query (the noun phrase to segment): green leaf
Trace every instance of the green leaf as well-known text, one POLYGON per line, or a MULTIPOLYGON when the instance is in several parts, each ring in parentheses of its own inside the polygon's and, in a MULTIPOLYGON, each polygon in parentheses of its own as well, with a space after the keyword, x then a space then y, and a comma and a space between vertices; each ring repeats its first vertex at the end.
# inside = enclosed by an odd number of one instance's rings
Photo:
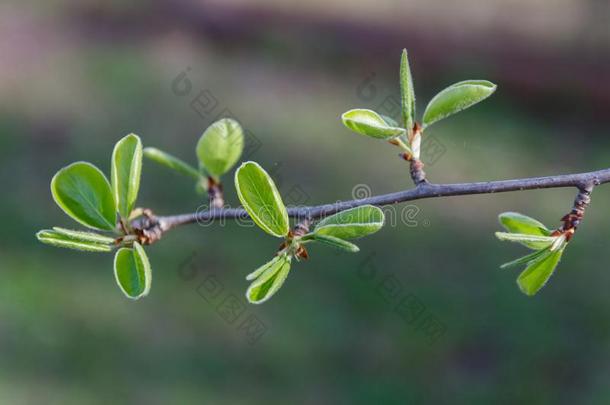
POLYGON ((525 234, 521 234, 501 232, 496 232, 495 234, 498 239, 504 241, 516 242, 521 243, 526 246, 532 249, 541 249, 545 248, 549 246, 555 241, 557 237, 551 236, 544 236, 525 234))
POLYGON ((496 232, 496 237, 500 240, 520 243, 525 246, 531 249, 536 250, 543 249, 551 245, 558 237, 552 236, 544 236, 525 234, 521 234, 501 232, 496 232))
POLYGON ((517 282, 522 292, 529 296, 536 294, 547 282, 553 274, 556 267, 560 260, 565 248, 565 244, 563 247, 555 251, 548 250, 546 254, 542 255, 534 261, 529 263, 528 267, 521 273, 517 280, 517 282))
POLYGON ((321 234, 313 234, 313 240, 317 241, 330 246, 343 250, 354 253, 359 252, 359 247, 354 244, 339 238, 327 235, 321 234))
POLYGON ((362 237, 376 232, 381 229, 384 223, 384 213, 380 208, 370 205, 365 205, 358 207, 343 211, 321 220, 316 226, 313 233, 316 235, 322 235, 329 236, 341 239, 352 239, 362 237))
POLYGON ((242 164, 237 170, 235 174, 235 185, 239 199, 244 208, 258 226, 266 232, 274 236, 283 237, 287 235, 289 231, 289 222, 286 208, 276 187, 273 181, 265 170, 256 162, 249 161, 242 164))
POLYGON ((438 121, 465 109, 483 100, 491 95, 496 90, 497 86, 489 81, 481 80, 468 80, 453 84, 440 92, 429 102, 424 113, 423 120, 423 126, 424 128, 438 121))
POLYGON ((189 176, 197 180, 199 180, 202 176, 199 171, 184 161, 156 148, 150 147, 146 147, 143 151, 145 157, 159 164, 163 165, 184 175, 189 176))
POLYGON ((400 66, 400 87, 401 91, 402 113, 403 124, 409 132, 412 130, 415 120, 415 96, 413 82, 409 64, 407 50, 403 49, 400 66))
POLYGON ((205 130, 198 142, 196 150, 200 165, 203 168, 212 176, 218 177, 226 173, 239 159, 242 153, 244 145, 244 140, 243 131, 239 123, 232 119, 225 118, 214 123, 205 130))
POLYGON ((139 189, 142 165, 142 144, 140 138, 134 134, 129 134, 117 142, 112 155, 111 174, 111 180, 114 198, 117 205, 117 210, 123 219, 128 218, 135 205, 139 189))
POLYGON ((504 228, 510 232, 515 233, 545 236, 549 236, 551 232, 544 224, 532 218, 522 214, 514 212, 505 212, 499 215, 499 221, 504 228))
POLYGON ((51 181, 51 189, 53 197, 58 206, 68 215, 78 222, 90 228, 106 230, 114 230, 116 223, 116 209, 115 202, 109 182, 100 170, 92 164, 85 162, 76 162, 58 171, 51 181))
POLYGON ((342 121, 346 127, 357 133, 379 139, 390 139, 401 135, 405 133, 405 129, 394 126, 396 123, 389 123, 380 115, 372 110, 364 109, 355 109, 345 112, 342 116, 342 121))
POLYGON ((268 263, 269 265, 249 287, 246 293, 246 297, 249 302, 255 304, 260 304, 271 298, 279 289, 283 284, 290 270, 291 262, 291 257, 284 254, 281 254, 276 261, 275 259, 268 263))
MULTIPOLYGON (((552 232, 541 223, 533 218, 514 212, 506 212, 499 215, 499 220, 502 226, 510 232, 520 234, 524 234, 538 236, 550 236, 552 232)), ((539 243, 541 242, 522 241, 521 243, 525 246, 531 249, 540 249, 548 246, 545 242, 539 243)))
POLYGON ((504 269, 523 265, 528 264, 539 257, 548 252, 549 248, 538 250, 532 253, 525 256, 519 258, 510 262, 505 263, 500 266, 501 269, 504 269))
POLYGON ((64 230, 60 228, 54 228, 54 230, 41 230, 36 235, 37 239, 43 243, 57 247, 66 248, 83 251, 92 252, 110 252, 113 248, 114 239, 110 238, 106 238, 100 235, 84 232, 72 231, 64 230))
POLYGON ((152 274, 150 264, 147 256, 142 246, 134 241, 133 249, 127 248, 121 248, 116 253, 114 263, 114 268, 115 278, 122 292, 129 298, 135 300, 147 295, 150 291, 152 274))
POLYGON ((526 234, 513 233, 503 232, 496 232, 495 234, 497 238, 503 241, 522 242, 539 242, 551 244, 556 238, 555 236, 545 236, 526 234))
POLYGON ((284 255, 276 255, 273 259, 261 266, 253 272, 247 275, 246 278, 248 281, 256 279, 258 277, 264 272, 276 264, 276 263, 281 260, 285 260, 283 258, 284 255))
POLYGON ((114 245, 115 239, 111 237, 105 236, 97 233, 91 232, 87 232, 72 230, 67 229, 59 227, 53 227, 53 231, 57 233, 72 239, 77 240, 112 245, 114 245))

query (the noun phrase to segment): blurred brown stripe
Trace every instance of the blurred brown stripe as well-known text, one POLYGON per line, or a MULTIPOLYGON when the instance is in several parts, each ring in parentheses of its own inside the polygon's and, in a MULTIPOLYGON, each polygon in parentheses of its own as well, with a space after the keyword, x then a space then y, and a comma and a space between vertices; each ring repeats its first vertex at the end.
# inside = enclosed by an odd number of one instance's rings
POLYGON ((251 49, 265 46, 264 41, 270 33, 282 36, 304 60, 311 60, 317 64, 329 62, 343 66, 362 63, 362 58, 380 55, 376 65, 392 70, 397 60, 386 58, 406 46, 417 58, 417 70, 426 72, 427 76, 453 69, 461 71, 481 64, 502 86, 502 91, 530 103, 529 107, 559 109, 568 112, 580 109, 593 119, 604 121, 610 120, 610 54, 601 41, 601 46, 550 46, 533 38, 527 40, 499 29, 469 34, 466 26, 460 36, 443 27, 431 27, 424 21, 406 21, 403 27, 334 18, 326 15, 293 13, 265 7, 245 6, 235 7, 184 2, 157 1, 148 8, 138 10, 137 14, 122 13, 106 14, 103 8, 80 6, 72 16, 77 18, 81 28, 99 36, 142 38, 149 35, 157 35, 176 30, 207 39, 224 51, 251 49), (328 47, 324 54, 327 60, 313 59, 323 47, 328 47))

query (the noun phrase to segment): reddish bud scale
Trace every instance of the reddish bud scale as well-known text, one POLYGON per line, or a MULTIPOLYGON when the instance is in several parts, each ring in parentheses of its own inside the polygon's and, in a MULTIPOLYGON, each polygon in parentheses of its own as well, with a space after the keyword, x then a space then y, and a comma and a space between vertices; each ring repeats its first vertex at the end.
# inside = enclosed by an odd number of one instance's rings
POLYGON ((572 210, 567 214, 561 218, 562 226, 557 230, 552 233, 552 236, 556 236, 560 234, 565 234, 566 238, 566 241, 570 241, 581 222, 584 216, 585 211, 591 200, 590 194, 591 194, 590 189, 581 189, 575 199, 572 210))
POLYGON ((134 228, 134 232, 138 239, 138 242, 142 245, 149 245, 156 242, 161 239, 163 232, 160 226, 160 224, 157 218, 150 209, 145 209, 142 214, 142 216, 139 220, 139 226, 134 228))

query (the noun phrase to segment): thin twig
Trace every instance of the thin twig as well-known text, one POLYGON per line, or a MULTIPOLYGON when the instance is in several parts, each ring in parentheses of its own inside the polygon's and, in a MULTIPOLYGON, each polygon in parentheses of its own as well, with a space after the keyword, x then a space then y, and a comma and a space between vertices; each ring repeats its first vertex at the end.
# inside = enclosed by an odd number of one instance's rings
MULTIPOLYGON (((484 182, 445 184, 420 183, 414 188, 402 191, 360 199, 341 201, 336 203, 313 206, 292 207, 288 209, 288 216, 301 219, 307 218, 314 219, 326 216, 351 208, 368 204, 379 206, 383 206, 421 199, 463 195, 490 194, 503 192, 550 188, 556 188, 575 187, 581 189, 586 189, 601 184, 610 182, 610 168, 602 170, 584 173, 484 182)), ((192 213, 170 216, 160 216, 156 218, 160 231, 164 232, 177 226, 192 223, 207 223, 219 219, 246 219, 250 217, 243 208, 213 208, 209 210, 202 210, 192 213)), ((142 226, 136 220, 132 225, 137 228, 142 226)))

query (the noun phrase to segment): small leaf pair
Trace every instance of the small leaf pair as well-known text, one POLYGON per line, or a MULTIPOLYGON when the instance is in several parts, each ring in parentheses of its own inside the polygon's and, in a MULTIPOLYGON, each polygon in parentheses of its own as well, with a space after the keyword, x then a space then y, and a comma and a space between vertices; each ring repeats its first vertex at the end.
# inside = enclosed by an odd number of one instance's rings
POLYGON ((151 270, 151 266, 147 256, 142 246, 135 241, 132 248, 121 248, 117 251, 114 259, 115 279, 124 294, 129 298, 134 299, 138 299, 147 295, 150 290, 152 277, 151 270))
POLYGON ((393 139, 397 139, 402 147, 410 153, 412 153, 407 139, 411 138, 413 128, 415 123, 415 96, 413 83, 406 48, 401 55, 400 72, 401 112, 402 123, 400 125, 391 118, 368 109, 356 109, 350 110, 342 115, 342 121, 346 127, 357 133, 375 138, 388 140, 393 139))
POLYGON ((315 241, 343 250, 354 253, 359 251, 359 247, 347 240, 357 239, 376 232, 383 227, 385 219, 383 211, 379 208, 371 205, 364 205, 357 207, 345 210, 330 216, 323 219, 317 224, 312 232, 303 236, 302 239, 305 243, 311 241, 315 241))
POLYGON ((379 139, 391 140, 410 154, 419 159, 421 136, 421 132, 432 124, 469 107, 483 100, 493 94, 497 86, 489 81, 481 80, 468 80, 455 83, 440 92, 430 100, 423 115, 421 130, 416 122, 416 112, 415 95, 412 77, 406 49, 402 53, 400 66, 401 124, 396 123, 393 119, 368 109, 356 109, 350 110, 343 114, 341 118, 346 127, 357 133, 379 139))
POLYGON ((76 162, 61 169, 56 173, 51 182, 51 189, 54 200, 65 213, 78 222, 90 228, 105 231, 115 231, 117 227, 117 212, 123 222, 127 221, 133 209, 139 190, 142 160, 142 145, 139 137, 134 134, 130 134, 119 141, 115 146, 111 161, 111 183, 96 166, 87 162, 76 162))
POLYGON ((496 237, 501 240, 519 243, 533 250, 533 253, 504 264, 500 268, 510 268, 525 265, 525 270, 518 276, 517 282, 522 292, 528 295, 535 295, 549 280, 560 260, 567 243, 565 234, 551 231, 539 221, 525 215, 513 212, 506 212, 499 215, 500 222, 508 232, 496 232, 496 237))
POLYGON ((116 253, 114 267, 115 277, 121 289, 129 298, 136 299, 146 295, 150 288, 151 277, 150 265, 143 249, 135 240, 135 236, 125 236, 130 229, 129 220, 134 208, 139 189, 142 163, 142 146, 140 138, 134 134, 130 134, 120 140, 115 146, 111 161, 111 182, 96 166, 86 162, 77 162, 60 169, 51 180, 51 190, 54 200, 65 213, 80 224, 99 231, 111 231, 123 236, 118 239, 96 233, 71 230, 55 227, 51 230, 42 230, 35 235, 42 242, 53 246, 91 252, 112 252, 122 240, 123 246, 116 253), (117 228, 117 216, 121 226, 117 228), (133 257, 131 261, 126 257, 133 257))
POLYGON ((377 206, 363 206, 346 210, 326 218, 318 223, 313 232, 304 235, 291 232, 288 213, 275 184, 269 175, 258 163, 249 161, 242 164, 235 173, 235 184, 239 200, 254 222, 264 231, 270 235, 284 239, 281 249, 274 258, 247 276, 246 279, 252 282, 246 293, 249 302, 259 304, 268 300, 279 290, 288 276, 293 258, 307 257, 303 253, 305 244, 315 241, 352 252, 359 251, 357 246, 345 240, 361 237, 378 231, 384 224, 384 214, 377 206))
POLYGON ((215 122, 206 129, 198 141, 195 152, 199 163, 199 170, 178 158, 156 148, 148 147, 144 150, 144 156, 179 173, 190 177, 196 180, 196 190, 200 193, 207 192, 208 182, 207 176, 210 176, 217 184, 220 177, 231 169, 239 159, 244 147, 244 137, 243 130, 236 120, 225 118, 215 122))

